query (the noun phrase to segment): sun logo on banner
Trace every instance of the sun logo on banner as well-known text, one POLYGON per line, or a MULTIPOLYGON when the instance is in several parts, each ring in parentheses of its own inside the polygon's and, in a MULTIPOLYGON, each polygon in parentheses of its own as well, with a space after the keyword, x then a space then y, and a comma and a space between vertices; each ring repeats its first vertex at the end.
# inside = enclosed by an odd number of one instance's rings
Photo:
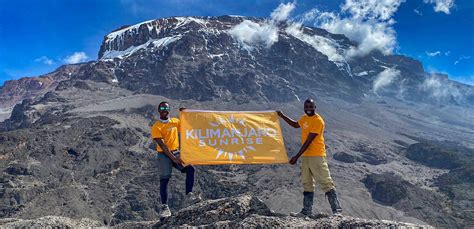
MULTIPOLYGON (((245 118, 239 119, 235 118, 232 114, 229 119, 224 118, 220 117, 217 118, 217 122, 208 122, 210 126, 215 127, 221 127, 225 128, 230 129, 230 132, 235 132, 235 135, 243 141, 244 137, 243 135, 238 128, 235 128, 235 125, 239 125, 243 127, 245 127, 245 118), (228 126, 230 126, 233 128, 228 128, 228 126)), ((256 151, 256 149, 252 146, 245 146, 239 150, 233 152, 229 152, 224 149, 218 148, 215 149, 217 150, 216 159, 217 159, 223 155, 225 157, 223 158, 228 157, 230 162, 231 161, 232 161, 234 157, 241 157, 244 161, 245 159, 245 153, 249 151, 256 151)))

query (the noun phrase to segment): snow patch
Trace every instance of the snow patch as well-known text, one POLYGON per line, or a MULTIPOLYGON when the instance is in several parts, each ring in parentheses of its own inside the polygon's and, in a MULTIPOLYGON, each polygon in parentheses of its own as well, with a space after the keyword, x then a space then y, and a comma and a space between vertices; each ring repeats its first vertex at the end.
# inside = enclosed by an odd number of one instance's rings
POLYGON ((200 25, 204 28, 206 28, 207 20, 198 18, 190 17, 171 17, 173 18, 161 19, 158 20, 165 20, 167 23, 164 24, 173 24, 172 28, 166 26, 162 27, 160 23, 155 20, 151 20, 139 23, 113 32, 107 35, 104 42, 106 47, 106 51, 110 50, 114 50, 118 51, 127 48, 134 48, 130 47, 124 47, 127 37, 132 36, 137 36, 139 32, 139 28, 142 26, 146 26, 147 29, 150 36, 154 33, 158 36, 164 30, 174 30, 187 24, 194 22, 200 25))
POLYGON ((200 25, 205 27, 207 22, 207 21, 202 19, 191 17, 176 17, 174 18, 178 20, 178 22, 175 27, 176 28, 178 28, 190 23, 191 22, 195 22, 200 25))
POLYGON ((378 59, 374 57, 371 58, 376 62, 381 64, 379 66, 385 69, 389 69, 392 68, 387 65, 391 65, 378 59))
MULTIPOLYGON (((119 36, 123 36, 123 34, 127 31, 131 31, 138 32, 138 29, 141 25, 150 23, 154 21, 155 20, 150 20, 148 21, 142 22, 125 28, 111 33, 107 35, 107 39, 106 42, 116 39, 119 36)), ((148 26, 149 30, 151 30, 150 27, 149 28, 148 26)))
POLYGON ((113 50, 107 50, 102 57, 101 60, 104 60, 118 58, 122 59, 127 57, 140 50, 143 49, 147 48, 148 46, 152 44, 155 48, 159 48, 160 49, 167 46, 169 44, 178 40, 183 36, 181 35, 174 35, 176 36, 167 37, 159 39, 153 39, 141 45, 137 46, 132 46, 123 51, 113 50))
POLYGON ((219 58, 225 55, 224 53, 220 54, 209 54, 209 57, 212 58, 219 57, 219 58))
POLYGON ((362 71, 364 72, 355 73, 355 75, 360 77, 361 76, 369 75, 368 74, 368 72, 366 71, 362 71))
POLYGON ((167 46, 167 45, 180 39, 181 39, 182 35, 176 35, 174 36, 163 38, 156 40, 152 40, 152 42, 156 48, 159 48, 167 46))

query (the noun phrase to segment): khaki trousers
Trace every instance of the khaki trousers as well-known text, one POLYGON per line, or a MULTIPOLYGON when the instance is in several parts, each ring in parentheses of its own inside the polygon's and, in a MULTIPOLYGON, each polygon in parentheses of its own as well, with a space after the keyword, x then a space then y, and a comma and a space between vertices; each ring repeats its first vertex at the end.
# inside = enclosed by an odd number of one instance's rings
POLYGON ((301 178, 304 188, 304 192, 314 192, 315 188, 315 181, 320 185, 323 192, 325 193, 330 190, 335 188, 334 182, 331 177, 326 158, 325 156, 302 156, 302 162, 301 171, 302 173, 301 178))

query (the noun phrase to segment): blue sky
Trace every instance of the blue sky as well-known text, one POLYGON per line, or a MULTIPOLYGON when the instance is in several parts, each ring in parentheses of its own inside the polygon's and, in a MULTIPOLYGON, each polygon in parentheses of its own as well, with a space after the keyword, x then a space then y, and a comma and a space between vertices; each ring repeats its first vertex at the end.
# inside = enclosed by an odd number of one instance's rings
MULTIPOLYGON (((290 1, 263 1, 185 0, 181 1, 175 0, 64 0, 0 0, 0 86, 6 80, 29 76, 36 76, 50 72, 64 64, 96 59, 103 37, 113 30, 125 25, 133 24, 152 19, 173 16, 212 16, 228 14, 263 17, 268 17, 278 5, 290 1)), ((396 33, 396 43, 394 53, 411 56, 423 62, 426 70, 447 73, 453 79, 474 85, 474 2, 470 0, 454 0, 454 4, 447 10, 435 12, 436 0, 407 0, 399 5, 391 18, 396 22, 389 25, 396 33)), ((299 0, 289 18, 296 17, 314 9, 330 12, 341 12, 341 5, 347 1, 352 2, 365 0, 345 0, 335 1, 313 0, 299 0)))

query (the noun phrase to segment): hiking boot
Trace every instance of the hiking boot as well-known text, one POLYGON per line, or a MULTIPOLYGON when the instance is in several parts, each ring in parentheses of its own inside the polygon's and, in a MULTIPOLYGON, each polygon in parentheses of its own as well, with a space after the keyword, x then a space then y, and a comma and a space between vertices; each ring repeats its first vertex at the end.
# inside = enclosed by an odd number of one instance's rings
POLYGON ((329 203, 331 207, 333 214, 340 214, 342 211, 342 209, 339 202, 336 191, 333 189, 329 190, 331 191, 326 192, 325 196, 326 194, 329 203))
POLYGON ((159 217, 162 218, 166 218, 171 216, 171 212, 167 204, 163 204, 160 206, 160 210, 159 217))
POLYGON ((316 213, 312 215, 311 218, 317 220, 317 219, 326 218, 330 217, 330 215, 323 213, 316 213))
POLYGON ((290 216, 295 217, 305 218, 306 217, 312 217, 312 215, 307 213, 302 210, 299 212, 292 212, 291 211, 290 216))
POLYGON ((184 205, 184 207, 187 207, 197 203, 201 201, 202 200, 200 196, 191 192, 189 193, 185 196, 184 205))
POLYGON ((299 212, 294 213, 290 213, 291 216, 296 217, 311 217, 312 215, 312 208, 314 197, 314 193, 312 192, 304 192, 303 209, 299 212))

